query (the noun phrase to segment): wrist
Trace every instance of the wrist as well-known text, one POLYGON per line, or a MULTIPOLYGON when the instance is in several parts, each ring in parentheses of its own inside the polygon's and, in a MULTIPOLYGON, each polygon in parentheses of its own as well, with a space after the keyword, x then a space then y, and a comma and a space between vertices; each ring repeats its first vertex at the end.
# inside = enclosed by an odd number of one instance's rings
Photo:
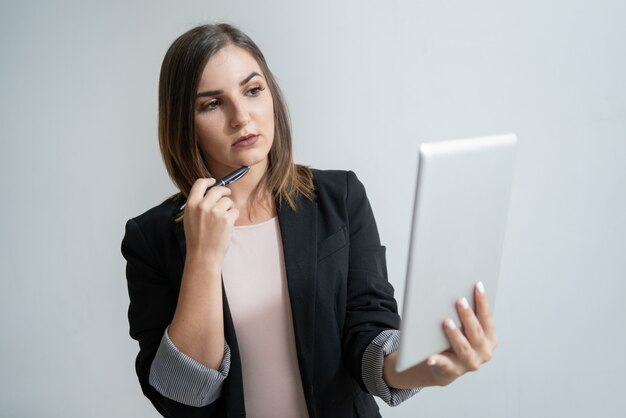
POLYGON ((425 361, 413 367, 401 372, 396 371, 397 352, 394 352, 385 357, 383 368, 383 378, 386 384, 390 387, 398 389, 410 389, 420 387, 438 386, 431 371, 431 367, 427 365, 425 361))
POLYGON ((187 252, 184 265, 185 271, 201 271, 211 277, 221 277, 221 260, 209 253, 196 251, 191 250, 187 252))

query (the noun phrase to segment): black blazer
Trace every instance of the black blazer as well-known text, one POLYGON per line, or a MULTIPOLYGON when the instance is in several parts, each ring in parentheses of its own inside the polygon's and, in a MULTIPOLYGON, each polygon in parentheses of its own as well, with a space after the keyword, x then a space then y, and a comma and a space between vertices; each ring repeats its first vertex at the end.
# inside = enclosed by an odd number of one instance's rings
MULTIPOLYGON (((379 417, 378 408, 372 396, 367 393, 361 375, 361 361, 364 350, 383 329, 398 329, 399 319, 392 287, 387 279, 385 248, 381 246, 375 220, 363 186, 352 172, 313 170, 317 199, 298 198, 296 212, 287 205, 277 205, 293 319, 297 354, 304 393, 310 417, 379 417)), ((121 250, 127 261, 126 273, 130 300, 129 312, 130 335, 139 342, 140 350, 136 360, 136 369, 143 392, 163 416, 186 417, 245 417, 241 366, 234 327, 227 300, 224 295, 224 326, 225 338, 231 349, 231 367, 220 398, 212 404, 201 408, 187 406, 161 396, 148 382, 150 366, 165 330, 172 320, 176 305, 186 252, 182 223, 175 223, 173 217, 183 201, 170 199, 127 222, 121 250)))

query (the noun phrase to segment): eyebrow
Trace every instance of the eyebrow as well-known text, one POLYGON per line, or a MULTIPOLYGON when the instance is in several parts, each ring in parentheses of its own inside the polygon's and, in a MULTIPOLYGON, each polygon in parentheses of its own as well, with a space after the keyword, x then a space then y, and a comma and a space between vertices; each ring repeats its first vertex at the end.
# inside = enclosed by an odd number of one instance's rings
MULTIPOLYGON (((209 90, 211 91, 206 91, 198 93, 196 96, 197 98, 202 97, 206 97, 215 96, 223 93, 223 90, 209 90)), ((260 74, 256 72, 252 72, 243 80, 238 85, 242 86, 249 82, 253 77, 257 76, 261 76, 260 74)))

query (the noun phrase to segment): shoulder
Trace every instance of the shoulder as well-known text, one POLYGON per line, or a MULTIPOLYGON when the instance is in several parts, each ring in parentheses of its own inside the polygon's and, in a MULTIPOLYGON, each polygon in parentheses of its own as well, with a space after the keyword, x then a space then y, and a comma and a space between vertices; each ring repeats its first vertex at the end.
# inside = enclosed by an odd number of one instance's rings
POLYGON ((351 171, 343 170, 323 170, 312 168, 310 169, 313 174, 314 183, 318 186, 332 186, 337 185, 341 183, 345 183, 348 173, 352 173, 351 171))
POLYGON ((357 200, 361 200, 365 198, 365 188, 354 172, 349 170, 324 170, 312 169, 315 190, 318 200, 340 200, 346 202, 357 200))
POLYGON ((184 200, 178 195, 174 195, 161 203, 134 217, 128 220, 126 224, 125 233, 123 244, 130 245, 134 243, 148 242, 153 246, 158 246, 163 243, 165 237, 169 237, 178 224, 175 222, 174 217, 184 200))
POLYGON ((143 213, 134 217, 130 221, 134 222, 143 228, 144 226, 153 227, 162 224, 171 224, 177 211, 184 202, 180 195, 178 194, 170 197, 161 203, 147 210, 143 213))
POLYGON ((355 173, 349 170, 327 170, 311 169, 313 176, 313 181, 317 192, 326 193, 341 193, 346 194, 353 188, 362 188, 363 186, 355 173))
POLYGON ((372 222, 373 218, 373 214, 371 208, 365 189, 363 185, 354 172, 343 170, 312 170, 316 196, 315 201, 319 214, 326 220, 336 218, 347 224, 353 224, 362 220, 365 222, 372 222))

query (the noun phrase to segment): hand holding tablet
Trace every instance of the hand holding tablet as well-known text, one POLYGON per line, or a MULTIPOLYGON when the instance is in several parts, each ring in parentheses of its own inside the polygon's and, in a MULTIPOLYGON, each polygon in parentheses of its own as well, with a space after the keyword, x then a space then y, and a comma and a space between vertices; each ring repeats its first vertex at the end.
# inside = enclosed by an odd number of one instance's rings
POLYGON ((474 288, 475 312, 471 307, 466 298, 461 298, 456 304, 457 313, 461 321, 462 329, 450 318, 444 321, 443 327, 450 343, 451 348, 439 354, 429 356, 425 363, 432 369, 431 373, 437 385, 444 386, 450 383, 468 371, 476 371, 484 363, 490 360, 493 352, 497 345, 497 339, 484 285, 480 281, 474 288))
POLYGON ((483 282, 477 282, 474 291, 475 311, 465 297, 456 301, 456 309, 461 322, 461 327, 451 318, 444 320, 441 325, 447 337, 451 347, 441 353, 432 355, 422 362, 401 372, 396 372, 397 352, 392 353, 385 359, 384 370, 384 379, 389 386, 401 389, 430 386, 446 386, 467 372, 477 370, 484 363, 490 360, 498 342, 483 282))

